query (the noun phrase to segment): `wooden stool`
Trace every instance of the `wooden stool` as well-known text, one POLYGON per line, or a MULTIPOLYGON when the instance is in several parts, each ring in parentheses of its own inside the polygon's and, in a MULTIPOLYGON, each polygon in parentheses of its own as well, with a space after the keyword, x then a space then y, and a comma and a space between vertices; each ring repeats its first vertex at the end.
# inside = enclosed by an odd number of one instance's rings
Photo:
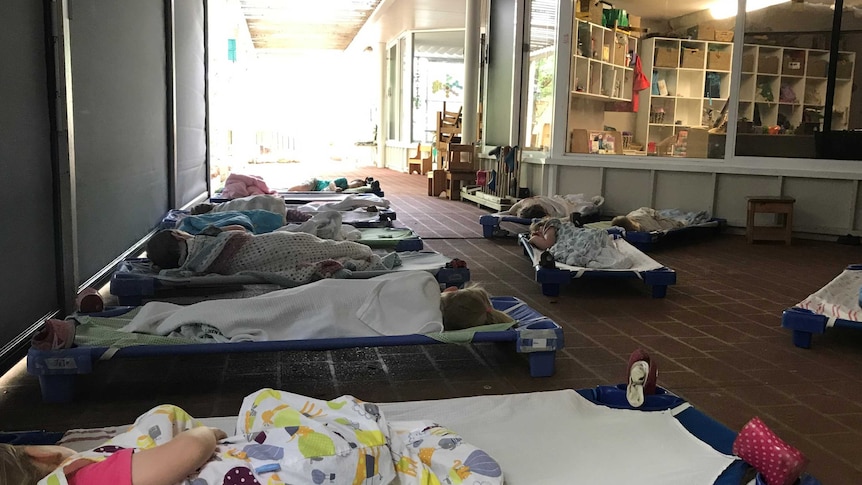
POLYGON ((437 196, 446 189, 446 170, 432 170, 427 172, 428 180, 428 196, 437 196))
POLYGON ((747 201, 747 225, 746 229, 747 241, 751 243, 756 240, 784 241, 786 245, 791 245, 792 231, 793 207, 796 198, 785 196, 748 196, 747 201), (780 220, 780 224, 769 226, 755 226, 755 215, 759 213, 767 213, 776 214, 780 220))
POLYGON ((461 200, 461 195, 460 197, 461 186, 463 182, 475 182, 476 176, 475 172, 446 172, 447 197, 451 200, 461 200))

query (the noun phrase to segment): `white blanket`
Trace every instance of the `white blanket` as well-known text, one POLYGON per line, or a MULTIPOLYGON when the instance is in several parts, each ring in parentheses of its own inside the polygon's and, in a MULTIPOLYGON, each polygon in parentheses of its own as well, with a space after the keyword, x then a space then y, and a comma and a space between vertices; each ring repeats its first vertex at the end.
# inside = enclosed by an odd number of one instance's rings
POLYGON ((296 208, 298 211, 312 213, 316 212, 335 211, 346 211, 358 208, 364 208, 374 206, 376 207, 389 208, 390 204, 388 200, 380 197, 368 195, 361 196, 355 195, 348 195, 343 200, 332 202, 311 202, 296 208))
MULTIPOLYGON (((571 271, 580 275, 587 271, 610 271, 641 272, 659 269, 665 267, 626 241, 625 239, 617 238, 614 243, 619 251, 632 262, 631 267, 624 269, 604 269, 598 270, 590 268, 568 265, 558 262, 555 263, 557 268, 571 271)), ((538 264, 542 251, 537 248, 530 246, 532 250, 531 257, 533 264, 538 264)))
POLYGON ((862 321, 862 310, 859 305, 860 289, 862 285, 862 270, 845 270, 822 288, 810 295, 796 306, 810 310, 816 313, 830 317, 827 326, 833 326, 836 318, 851 321, 862 321))
POLYGON ((168 335, 184 326, 208 325, 216 328, 231 341, 253 341, 364 337, 370 336, 420 334, 443 331, 439 284, 430 273, 423 271, 401 271, 364 280, 327 279, 294 288, 285 289, 246 299, 212 300, 185 306, 162 302, 148 302, 122 331, 162 335, 168 335))

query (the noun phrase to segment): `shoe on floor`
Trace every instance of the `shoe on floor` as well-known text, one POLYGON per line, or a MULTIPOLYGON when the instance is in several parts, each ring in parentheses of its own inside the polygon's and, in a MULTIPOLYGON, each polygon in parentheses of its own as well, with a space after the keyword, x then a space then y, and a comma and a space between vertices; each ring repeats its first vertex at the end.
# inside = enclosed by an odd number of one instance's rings
POLYGON ((657 363, 653 362, 649 355, 641 349, 637 349, 630 356, 628 363, 626 377, 627 389, 626 396, 630 405, 634 407, 639 407, 644 403, 645 396, 655 394, 656 390, 657 372, 657 363))

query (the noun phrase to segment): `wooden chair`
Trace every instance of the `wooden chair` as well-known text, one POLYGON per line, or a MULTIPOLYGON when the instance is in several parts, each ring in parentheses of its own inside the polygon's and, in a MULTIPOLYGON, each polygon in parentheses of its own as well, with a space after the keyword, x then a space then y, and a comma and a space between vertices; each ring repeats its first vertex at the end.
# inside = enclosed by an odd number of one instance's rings
POLYGON ((409 158, 407 163, 408 173, 412 174, 415 169, 420 175, 424 175, 431 170, 432 164, 432 157, 430 151, 423 151, 421 143, 417 145, 416 153, 413 157, 409 158))
POLYGON ((461 185, 465 183, 469 184, 476 182, 477 158, 476 147, 471 144, 449 144, 444 167, 446 174, 447 195, 450 200, 460 200, 461 185))
POLYGON ((437 166, 442 168, 444 155, 449 152, 448 145, 451 143, 460 143, 461 139, 462 107, 456 111, 448 111, 444 102, 442 111, 437 112, 436 140, 437 150, 437 166))

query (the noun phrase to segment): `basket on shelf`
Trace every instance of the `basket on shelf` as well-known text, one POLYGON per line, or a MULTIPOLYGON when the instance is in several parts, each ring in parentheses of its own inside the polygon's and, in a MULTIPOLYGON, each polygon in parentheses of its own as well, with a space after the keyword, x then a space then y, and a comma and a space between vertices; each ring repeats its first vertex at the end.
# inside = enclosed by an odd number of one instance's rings
POLYGON ((653 111, 649 113, 649 122, 652 123, 656 124, 660 124, 664 123, 664 118, 665 112, 653 111))
POLYGON ((633 140, 633 134, 627 132, 623 132, 622 137, 623 149, 631 149, 631 147, 633 140))

